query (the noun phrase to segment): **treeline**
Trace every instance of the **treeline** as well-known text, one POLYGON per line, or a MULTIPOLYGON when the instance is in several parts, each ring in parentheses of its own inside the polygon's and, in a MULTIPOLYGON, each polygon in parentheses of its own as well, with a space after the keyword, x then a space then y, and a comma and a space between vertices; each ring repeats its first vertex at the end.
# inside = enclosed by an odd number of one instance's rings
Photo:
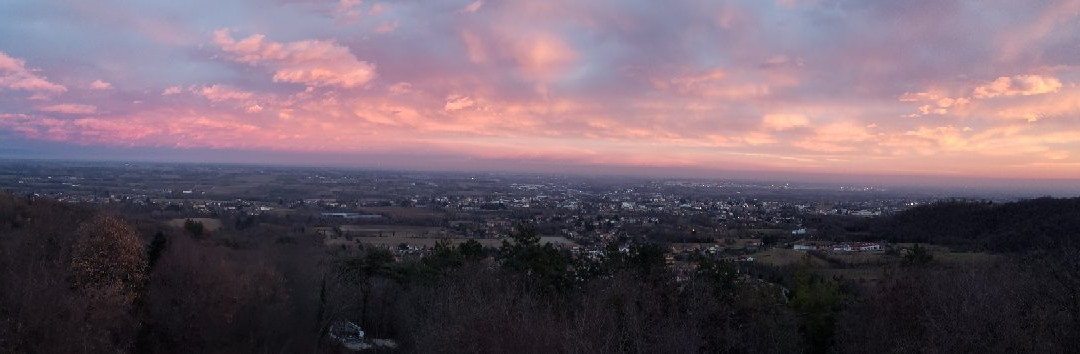
POLYGON ((804 225, 814 230, 820 239, 839 241, 887 241, 895 243, 929 243, 951 247, 956 250, 964 250, 998 252, 1023 252, 1080 245, 1080 198, 1059 199, 1055 198, 1040 198, 1015 202, 1002 203, 963 201, 948 201, 919 206, 894 215, 878 218, 868 218, 849 216, 820 216, 807 218, 804 225))
POLYGON ((822 277, 806 262, 784 267, 737 267, 715 259, 699 258, 696 270, 679 274, 664 265, 664 248, 654 244, 634 244, 626 254, 613 248, 605 258, 576 257, 541 242, 531 228, 521 227, 500 247, 485 249, 479 243, 439 244, 432 254, 418 261, 397 261, 385 248, 329 249, 318 238, 292 227, 258 224, 239 229, 204 232, 164 227, 157 221, 52 202, 0 195, 0 352, 336 352, 341 349, 324 335, 331 321, 348 320, 361 326, 369 337, 396 339, 402 352, 785 352, 1067 352, 1080 336, 1080 253, 1070 248, 978 267, 948 268, 929 261, 889 268, 884 279, 874 284, 822 277))
POLYGON ((269 248, 256 251, 230 248, 171 229, 161 229, 161 221, 126 219, 112 213, 45 200, 15 198, 0 194, 0 352, 201 352, 274 351, 296 345, 310 346, 317 333, 294 332, 294 325, 312 321, 295 312, 308 299, 294 295, 286 276, 290 270, 285 261, 273 265, 269 260, 277 250, 269 248))
POLYGON ((966 202, 944 202, 917 207, 885 219, 872 226, 873 234, 893 242, 918 242, 1002 252, 1010 252, 1063 247, 1080 243, 1080 198, 1063 199, 1041 198, 1008 203, 966 202))
POLYGON ((396 339, 404 352, 673 352, 795 352, 802 342, 797 314, 785 304, 780 286, 738 281, 731 267, 721 262, 708 263, 679 283, 664 265, 663 250, 654 245, 634 246, 632 252, 600 260, 574 259, 566 252, 541 243, 535 231, 522 227, 501 248, 485 249, 473 241, 454 247, 440 243, 432 254, 416 262, 397 262, 385 248, 327 250, 317 237, 296 233, 294 228, 262 224, 240 230, 207 232, 196 227, 162 228, 160 223, 56 202, 0 196, 0 352, 335 352, 340 348, 324 335, 331 321, 346 320, 359 324, 370 337, 396 339))

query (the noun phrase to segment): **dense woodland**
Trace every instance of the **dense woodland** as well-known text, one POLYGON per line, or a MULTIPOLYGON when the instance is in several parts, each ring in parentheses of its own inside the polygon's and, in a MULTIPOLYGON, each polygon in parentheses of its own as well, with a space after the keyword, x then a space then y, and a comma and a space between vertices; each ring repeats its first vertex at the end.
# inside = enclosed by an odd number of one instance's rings
POLYGON ((945 245, 970 247, 999 252, 1011 252, 1074 246, 1080 239, 1080 198, 1064 199, 1041 198, 1019 202, 1000 204, 973 202, 958 202, 940 203, 916 208, 886 220, 877 227, 879 234, 892 242, 925 242, 945 245))
POLYGON ((949 203, 917 208, 891 218, 869 221, 821 220, 821 230, 845 237, 876 237, 901 242, 924 242, 999 251, 1004 255, 990 264, 961 267, 944 265, 913 249, 878 282, 866 283, 819 276, 806 265, 774 268, 759 265, 747 270, 718 260, 700 259, 698 270, 679 279, 663 264, 662 244, 643 244, 601 260, 578 259, 539 241, 534 230, 521 226, 501 248, 485 249, 476 243, 440 247, 419 262, 397 262, 384 249, 329 250, 302 226, 285 222, 240 220, 210 234, 195 225, 175 229, 148 217, 0 194, 0 352, 336 352, 342 350, 324 334, 332 320, 349 320, 361 325, 370 337, 396 339, 404 352, 1070 352, 1080 340, 1080 253, 1075 246, 1080 228, 1080 199, 1042 199, 1009 204, 949 203))
POLYGON ((1080 240, 1080 198, 1059 199, 1046 197, 1009 203, 999 203, 976 201, 951 201, 919 206, 893 216, 884 218, 868 218, 833 216, 821 217, 811 220, 810 227, 818 229, 823 239, 875 241, 884 240, 891 242, 906 243, 917 242, 948 246, 959 249, 1011 253, 1053 249, 1065 247, 1077 247, 1080 240))

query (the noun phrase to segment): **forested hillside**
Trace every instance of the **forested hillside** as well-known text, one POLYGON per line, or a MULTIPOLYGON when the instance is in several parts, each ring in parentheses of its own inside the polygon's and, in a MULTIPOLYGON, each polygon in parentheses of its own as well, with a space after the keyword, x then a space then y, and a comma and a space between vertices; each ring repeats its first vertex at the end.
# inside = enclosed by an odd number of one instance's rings
MULTIPOLYGON (((742 266, 703 257, 693 272, 681 275, 664 265, 662 245, 643 243, 601 259, 573 258, 567 253, 542 243, 532 229, 521 226, 501 247, 484 249, 476 243, 443 244, 419 261, 397 261, 384 249, 339 250, 327 247, 302 228, 269 221, 211 232, 173 227, 158 220, 54 202, 0 195, 0 352, 338 352, 342 349, 325 334, 331 322, 343 319, 360 325, 371 337, 394 339, 400 352, 709 352, 740 353, 779 352, 1067 352, 1080 338, 1080 253, 1073 248, 1041 249, 990 264, 959 268, 928 260, 887 267, 885 278, 871 284, 822 276, 803 264, 786 267, 742 266)), ((1055 222, 1074 223, 1056 208, 1076 207, 1076 200, 1043 200, 1009 206, 943 205, 918 209, 891 221, 913 231, 946 222, 942 214, 966 220, 918 241, 974 242, 991 233, 1020 229, 1001 222, 985 226, 976 221, 1007 214, 1031 216, 1026 227, 1051 229, 1055 222)))
POLYGON ((1042 198, 1002 204, 963 202, 938 203, 914 208, 886 219, 874 225, 874 236, 879 235, 892 242, 922 242, 942 245, 970 247, 1000 252, 1021 251, 1062 247, 1080 242, 1080 198, 1064 199, 1042 198))

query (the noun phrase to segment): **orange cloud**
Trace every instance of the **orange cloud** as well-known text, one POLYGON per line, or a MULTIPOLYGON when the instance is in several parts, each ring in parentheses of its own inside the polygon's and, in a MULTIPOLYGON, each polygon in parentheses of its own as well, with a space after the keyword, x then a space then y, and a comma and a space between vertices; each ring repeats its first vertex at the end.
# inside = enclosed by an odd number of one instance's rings
POLYGON ((785 130, 795 128, 808 126, 810 122, 806 116, 798 114, 766 114, 762 120, 764 127, 771 130, 785 130))
POLYGON ((1080 131, 1073 130, 1056 132, 1045 132, 1033 131, 1030 126, 1012 125, 977 131, 968 127, 960 128, 954 126, 920 127, 903 134, 916 140, 904 140, 897 137, 892 138, 895 147, 900 148, 914 149, 924 156, 947 154, 957 154, 968 157, 968 164, 983 164, 970 156, 979 156, 996 159, 1007 158, 1025 159, 1029 161, 1048 160, 1061 160, 1069 158, 1076 150, 1072 145, 1080 141, 1080 131))
POLYGON ((1066 90, 1052 94, 1030 97, 1020 102, 1014 102, 1002 107, 991 107, 986 110, 1001 118, 1025 120, 1029 122, 1033 122, 1048 118, 1067 118, 1080 116, 1080 88, 1071 87, 1066 90))
POLYGON ((460 110, 474 106, 475 102, 471 98, 467 96, 457 95, 452 95, 447 98, 447 100, 444 106, 444 110, 449 112, 454 111, 460 110))
POLYGON ((1000 77, 994 81, 974 88, 974 97, 979 98, 991 98, 1001 96, 1029 96, 1056 92, 1061 89, 1062 83, 1056 78, 1037 75, 1020 75, 1011 77, 1000 77))
MULTIPOLYGON (((981 112, 985 114, 988 108, 1000 106, 994 99, 1001 97, 1011 97, 1052 96, 1060 91, 1065 86, 1060 80, 1054 77, 1038 75, 1019 75, 1015 76, 1003 76, 970 89, 971 97, 951 97, 946 90, 935 89, 924 92, 906 93, 899 97, 900 102, 911 102, 918 103, 917 113, 910 115, 914 117, 926 115, 946 115, 956 110, 963 115, 973 112, 981 112)), ((989 115, 1006 116, 1012 118, 1021 117, 1030 121, 1038 120, 1041 115, 1027 111, 1021 112, 1014 108, 1008 108, 989 115)), ((967 90, 954 87, 953 93, 967 90)), ((1008 105, 1014 105, 1018 104, 1014 99, 1008 105)))
POLYGON ((812 151, 836 153, 839 152, 849 152, 858 151, 863 144, 861 144, 876 136, 869 131, 870 127, 851 122, 835 122, 815 128, 813 134, 806 138, 796 141, 792 145, 796 147, 812 151))

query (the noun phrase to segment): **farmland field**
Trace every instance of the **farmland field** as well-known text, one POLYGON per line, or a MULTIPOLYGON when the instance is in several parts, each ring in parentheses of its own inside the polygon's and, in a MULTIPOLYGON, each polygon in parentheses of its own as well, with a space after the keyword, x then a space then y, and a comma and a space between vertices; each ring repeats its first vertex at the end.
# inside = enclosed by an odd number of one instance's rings
MULTIPOLYGON (((434 247, 437 242, 448 242, 455 245, 468 241, 470 239, 462 238, 451 238, 419 237, 404 237, 398 236, 396 237, 354 237, 350 240, 342 238, 328 238, 323 242, 328 246, 354 246, 358 244, 367 244, 385 247, 396 247, 403 243, 416 246, 434 247)), ((497 239, 474 239, 486 247, 498 247, 502 245, 501 240, 497 239)))
POLYGON ((403 226, 397 225, 343 225, 338 227, 344 236, 366 237, 439 237, 447 235, 446 228, 437 227, 403 226))
POLYGON ((791 249, 779 248, 771 248, 764 251, 753 254, 757 262, 761 262, 768 265, 777 266, 781 266, 798 263, 805 257, 809 256, 812 264, 816 267, 829 267, 828 263, 816 257, 810 256, 807 252, 797 251, 791 249))
POLYGON ((180 218, 176 219, 168 220, 167 225, 179 228, 183 228, 186 220, 193 220, 202 223, 205 231, 212 232, 217 230, 222 227, 222 223, 220 219, 212 218, 180 218))

